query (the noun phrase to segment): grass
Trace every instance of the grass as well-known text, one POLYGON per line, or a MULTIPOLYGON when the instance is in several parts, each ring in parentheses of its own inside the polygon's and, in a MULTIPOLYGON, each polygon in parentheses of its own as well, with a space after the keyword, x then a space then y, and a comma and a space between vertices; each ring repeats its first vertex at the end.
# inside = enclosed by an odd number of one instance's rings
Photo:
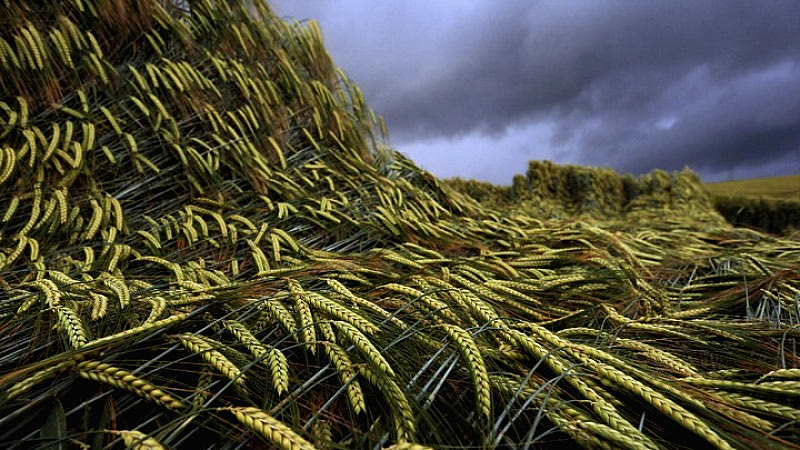
POLYGON ((800 175, 785 176, 704 184, 712 198, 716 209, 725 217, 727 221, 735 225, 752 227, 759 230, 774 233, 780 233, 788 229, 800 229, 800 175))
POLYGON ((704 184, 706 188, 712 195, 731 196, 764 197, 800 201, 800 175, 788 175, 782 176, 709 183, 704 184))
POLYGON ((715 211, 696 174, 657 171, 635 179, 606 170, 535 162, 506 189, 470 182, 441 182, 389 147, 379 121, 364 103, 357 87, 329 60, 316 24, 286 24, 262 2, 202 0, 182 9, 170 2, 74 0, 59 2, 7 1, 0 25, 0 304, 0 446, 4 448, 276 448, 516 448, 581 446, 589 448, 799 448, 800 235, 770 234, 730 225, 715 211))

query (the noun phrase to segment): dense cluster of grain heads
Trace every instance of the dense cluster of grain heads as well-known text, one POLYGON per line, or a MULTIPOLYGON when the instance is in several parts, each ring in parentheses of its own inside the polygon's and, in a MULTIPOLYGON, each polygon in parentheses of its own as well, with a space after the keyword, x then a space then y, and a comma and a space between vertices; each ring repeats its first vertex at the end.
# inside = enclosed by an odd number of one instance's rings
POLYGON ((441 182, 389 147, 382 121, 366 106, 359 91, 330 61, 315 23, 293 24, 278 19, 263 1, 72 0, 32 2, 3 0, 0 6, 0 446, 4 448, 66 447, 199 448, 521 448, 575 444, 591 448, 784 448, 800 444, 800 325, 800 237, 768 235, 729 226, 713 211, 694 174, 657 172, 636 180, 603 170, 536 163, 510 189, 465 182, 441 182))

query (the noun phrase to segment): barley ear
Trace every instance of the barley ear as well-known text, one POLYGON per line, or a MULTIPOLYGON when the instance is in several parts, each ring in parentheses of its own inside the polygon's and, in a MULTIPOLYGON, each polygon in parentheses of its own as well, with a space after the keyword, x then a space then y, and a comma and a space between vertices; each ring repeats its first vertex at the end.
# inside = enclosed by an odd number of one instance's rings
POLYGON ((82 378, 88 379, 132 392, 141 397, 166 407, 173 410, 184 409, 184 404, 146 381, 122 369, 97 361, 85 361, 78 364, 75 369, 82 378))
POLYGON ((364 334, 348 322, 338 321, 333 322, 346 338, 354 345, 357 350, 365 356, 368 361, 377 369, 390 377, 396 377, 395 373, 388 361, 383 356, 378 348, 374 346, 364 334))
POLYGON ((283 352, 276 348, 272 348, 267 355, 267 360, 272 377, 273 384, 278 395, 288 391, 289 385, 289 372, 288 361, 283 352))
POLYGON ((126 446, 132 450, 165 450, 166 448, 159 442, 153 438, 137 430, 109 430, 108 433, 117 434, 121 436, 126 446))
POLYGON ((73 359, 69 359, 53 366, 43 369, 20 381, 11 386, 6 392, 9 400, 17 397, 28 391, 36 385, 60 372, 71 368, 77 364, 79 360, 73 359))
POLYGON ((453 325, 445 324, 443 326, 448 335, 458 348, 459 351, 468 368, 474 384, 476 402, 479 411, 487 420, 491 414, 491 389, 488 372, 484 361, 476 344, 469 333, 461 328, 453 325))
POLYGON ((234 407, 229 409, 241 423, 251 430, 259 434, 268 440, 272 445, 284 450, 315 450, 314 445, 309 442, 294 431, 289 426, 258 408, 252 407, 234 407))
POLYGON ((300 327, 301 325, 300 333, 304 342, 308 345, 309 350, 313 355, 316 350, 314 343, 316 340, 316 335, 314 327, 314 321, 311 309, 309 305, 309 296, 296 280, 288 279, 288 284, 291 295, 295 303, 295 308, 298 314, 300 327))
POLYGON ((73 349, 78 349, 88 343, 89 339, 86 331, 80 318, 74 310, 66 306, 59 306, 57 309, 58 319, 62 329, 66 334, 69 341, 73 349))
POLYGON ((229 359, 216 349, 224 346, 215 340, 202 336, 185 333, 176 336, 184 346, 186 348, 193 353, 198 354, 213 367, 229 379, 234 382, 235 386, 246 393, 245 376, 229 359))

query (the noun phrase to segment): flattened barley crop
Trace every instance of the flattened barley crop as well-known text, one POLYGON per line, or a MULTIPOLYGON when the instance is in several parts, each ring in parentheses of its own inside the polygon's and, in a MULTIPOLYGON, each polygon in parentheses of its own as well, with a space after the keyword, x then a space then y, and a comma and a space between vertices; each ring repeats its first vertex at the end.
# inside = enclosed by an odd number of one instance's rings
POLYGON ((565 441, 590 448, 790 448, 800 446, 800 357, 800 235, 768 235, 726 224, 693 173, 654 172, 638 179, 599 169, 535 162, 507 188, 460 180, 441 182, 389 147, 382 120, 369 110, 359 90, 329 59, 316 23, 284 23, 262 1, 122 2, 71 0, 59 2, 2 1, 0 26, 0 447, 15 448, 26 442, 94 448, 266 447, 297 448, 515 448, 563 446, 565 441))

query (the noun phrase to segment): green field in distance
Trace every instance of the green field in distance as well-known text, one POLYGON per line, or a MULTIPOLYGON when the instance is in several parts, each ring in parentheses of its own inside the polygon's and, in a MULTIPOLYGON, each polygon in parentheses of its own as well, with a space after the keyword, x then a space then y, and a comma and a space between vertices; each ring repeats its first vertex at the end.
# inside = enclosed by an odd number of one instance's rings
POLYGON ((706 183, 706 187, 712 195, 740 195, 758 197, 767 197, 787 199, 800 200, 800 175, 783 176, 751 179, 711 183, 706 183))

